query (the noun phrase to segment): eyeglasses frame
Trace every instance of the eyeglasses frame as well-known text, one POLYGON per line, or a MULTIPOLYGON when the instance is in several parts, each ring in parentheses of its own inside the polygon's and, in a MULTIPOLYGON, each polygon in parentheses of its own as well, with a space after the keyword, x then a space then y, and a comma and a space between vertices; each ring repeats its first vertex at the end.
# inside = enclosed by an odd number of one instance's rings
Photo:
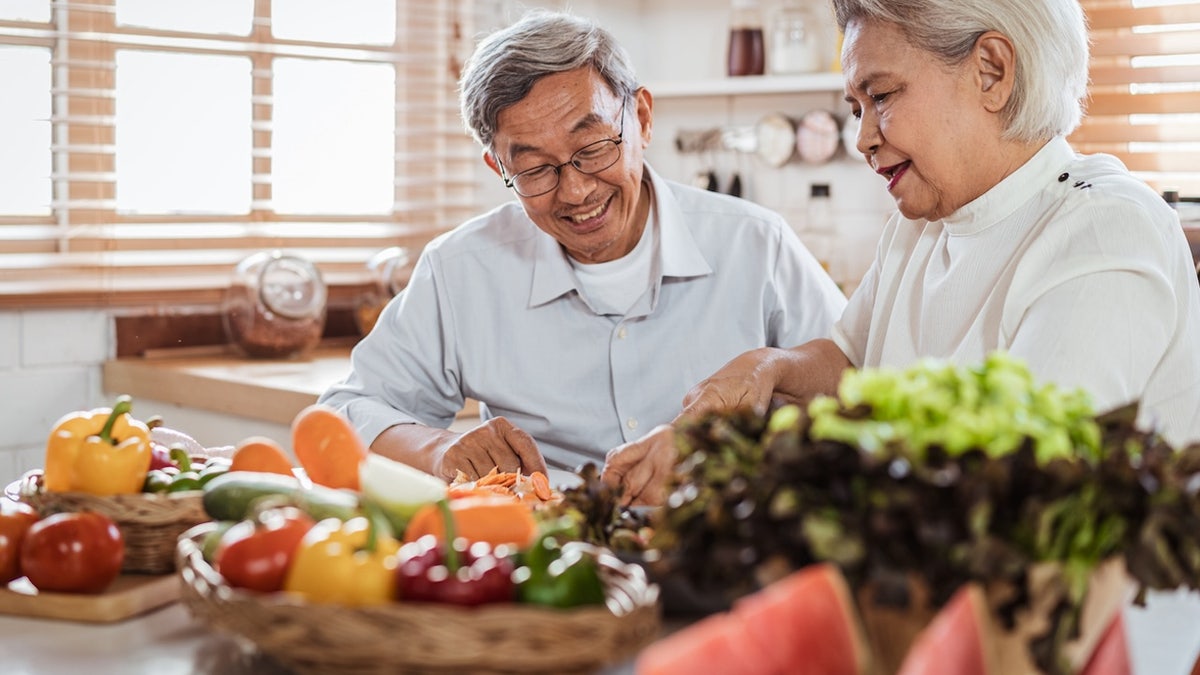
POLYGON ((506 188, 512 188, 518 195, 528 198, 541 196, 552 192, 558 188, 561 182, 561 172, 564 167, 570 165, 582 174, 587 175, 594 175, 615 165, 620 158, 620 147, 623 143, 625 113, 628 97, 623 97, 621 111, 618 118, 620 126, 618 136, 601 139, 587 144, 574 151, 567 162, 556 165, 550 164, 539 165, 517 173, 510 177, 507 174, 503 164, 495 153, 493 154, 506 188), (618 153, 612 164, 592 172, 584 172, 576 164, 576 155, 597 144, 612 142, 617 147, 618 153), (515 187, 515 180, 522 175, 545 169, 549 168, 554 171, 556 178, 555 184, 545 191, 533 194, 524 194, 515 187))

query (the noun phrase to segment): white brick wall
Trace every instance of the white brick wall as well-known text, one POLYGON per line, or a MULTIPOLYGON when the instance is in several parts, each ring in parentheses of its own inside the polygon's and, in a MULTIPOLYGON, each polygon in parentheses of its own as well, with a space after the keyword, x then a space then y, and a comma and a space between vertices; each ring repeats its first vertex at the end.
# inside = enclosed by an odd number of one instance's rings
MULTIPOLYGON (((0 312, 0 430, 0 486, 7 485, 26 471, 43 466, 45 441, 55 422, 66 413, 110 405, 118 392, 103 392, 102 363, 115 355, 114 324, 111 314, 102 310, 28 310, 0 312)), ((135 415, 141 419, 160 414, 168 426, 184 431, 208 446, 231 445, 250 435, 266 435, 288 446, 290 442, 289 430, 285 426, 184 408, 173 404, 148 400, 135 400, 135 415)))
POLYGON ((63 415, 72 411, 100 406, 104 403, 100 380, 100 365, 113 353, 112 322, 107 312, 95 310, 29 310, 0 312, 0 427, 4 432, 0 437, 0 482, 5 485, 30 468, 41 466, 46 437, 55 422, 63 415))

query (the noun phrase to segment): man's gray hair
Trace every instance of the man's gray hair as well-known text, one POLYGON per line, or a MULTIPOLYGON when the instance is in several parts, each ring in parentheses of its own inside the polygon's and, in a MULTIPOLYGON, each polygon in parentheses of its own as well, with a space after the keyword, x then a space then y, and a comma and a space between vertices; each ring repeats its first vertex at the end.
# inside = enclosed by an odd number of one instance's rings
POLYGON ((590 20, 568 14, 535 9, 511 25, 487 36, 480 42, 467 62, 459 84, 461 114, 468 131, 485 148, 490 149, 496 132, 498 117, 503 110, 524 98, 537 80, 547 75, 591 65, 619 98, 628 99, 638 90, 636 74, 629 56, 609 32, 590 20))
POLYGON ((961 63, 984 32, 994 30, 1008 37, 1014 46, 1016 57, 1015 84, 1011 98, 1002 112, 1006 123, 1003 135, 1005 139, 1027 142, 1042 141, 1072 132, 1081 122, 1087 93, 1089 46, 1086 21, 1078 0, 832 0, 838 25, 842 30, 853 19, 878 20, 896 24, 914 46, 929 52, 950 65, 961 63))

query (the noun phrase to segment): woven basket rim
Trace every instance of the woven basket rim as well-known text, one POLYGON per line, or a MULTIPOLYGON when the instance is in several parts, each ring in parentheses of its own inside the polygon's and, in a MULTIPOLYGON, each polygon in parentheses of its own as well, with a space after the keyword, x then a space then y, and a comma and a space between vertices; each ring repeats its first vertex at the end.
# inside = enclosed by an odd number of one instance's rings
MULTIPOLYGON (((122 522, 135 522, 168 523, 183 515, 197 515, 197 507, 202 511, 203 490, 187 490, 170 493, 148 493, 144 492, 101 496, 75 491, 49 492, 43 488, 41 468, 28 471, 17 481, 5 488, 6 495, 16 486, 18 499, 36 505, 70 504, 78 506, 98 508, 107 512, 110 517, 116 514, 122 522), (151 505, 159 511, 152 516, 131 514, 122 512, 147 506, 151 505)), ((201 521, 193 517, 194 524, 201 521)))
POLYGON ((619 578, 607 577, 609 605, 559 609, 512 603, 468 607, 400 601, 370 608, 315 604, 285 593, 261 594, 228 586, 212 566, 202 558, 203 539, 218 526, 208 521, 185 531, 178 539, 177 564, 188 609, 214 627, 233 632, 283 664, 303 672, 308 670, 352 673, 401 672, 408 668, 429 672, 456 672, 486 670, 497 672, 541 672, 590 671, 629 656, 659 636, 661 612, 657 585, 649 582, 642 567, 622 562, 614 557, 600 558, 601 569, 619 578), (505 663, 472 660, 472 653, 482 653, 471 636, 492 635, 497 643, 487 645, 486 654, 505 663), (345 649, 316 649, 317 642, 346 640, 346 631, 351 631, 354 645, 345 649), (543 635, 572 634, 572 627, 580 629, 577 639, 556 640, 563 644, 549 645, 543 635), (326 634, 341 631, 338 639, 326 634))
POLYGON ((138 493, 101 496, 80 492, 48 492, 41 485, 42 469, 33 469, 5 488, 5 494, 32 506, 44 515, 59 512, 91 511, 105 515, 115 523, 124 537, 125 555, 122 570, 126 572, 160 574, 174 572, 178 536, 187 529, 210 519, 203 507, 203 490, 191 490, 172 493, 138 493))

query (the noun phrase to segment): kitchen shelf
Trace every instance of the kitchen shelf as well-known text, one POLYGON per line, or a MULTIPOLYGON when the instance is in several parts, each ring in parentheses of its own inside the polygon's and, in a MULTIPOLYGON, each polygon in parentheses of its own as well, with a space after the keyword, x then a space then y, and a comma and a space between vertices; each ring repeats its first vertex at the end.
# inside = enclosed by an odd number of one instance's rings
POLYGON ((724 96, 761 95, 821 92, 841 92, 845 86, 842 73, 816 73, 812 74, 782 76, 778 75, 748 76, 689 81, 664 81, 647 83, 646 87, 656 99, 724 96))

